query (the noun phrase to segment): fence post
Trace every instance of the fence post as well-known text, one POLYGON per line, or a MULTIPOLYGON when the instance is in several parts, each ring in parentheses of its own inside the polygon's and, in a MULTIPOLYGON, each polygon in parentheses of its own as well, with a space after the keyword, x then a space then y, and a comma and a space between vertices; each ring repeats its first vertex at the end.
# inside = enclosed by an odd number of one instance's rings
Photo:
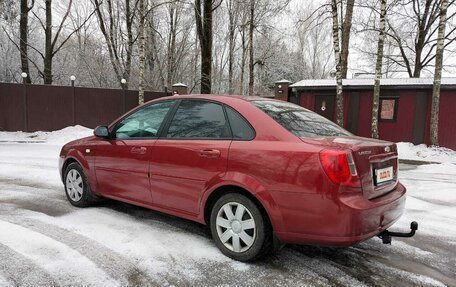
POLYGON ((289 100, 289 87, 291 84, 291 82, 287 80, 283 80, 275 82, 275 98, 280 100, 287 101, 289 100))
POLYGON ((22 72, 21 77, 22 75, 23 83, 23 103, 24 109, 23 107, 24 115, 24 132, 28 132, 28 118, 27 99, 27 84, 26 80, 28 75, 24 72, 22 72))
POLYGON ((187 85, 186 85, 182 83, 177 83, 172 85, 172 95, 187 95, 188 93, 188 89, 187 85))
POLYGON ((76 125, 75 112, 75 82, 76 78, 73 74, 72 76, 70 76, 72 91, 72 120, 73 126, 76 125))
POLYGON ((126 79, 122 78, 121 81, 121 85, 123 92, 123 112, 126 113, 127 111, 126 97, 126 93, 125 84, 127 83, 126 79))

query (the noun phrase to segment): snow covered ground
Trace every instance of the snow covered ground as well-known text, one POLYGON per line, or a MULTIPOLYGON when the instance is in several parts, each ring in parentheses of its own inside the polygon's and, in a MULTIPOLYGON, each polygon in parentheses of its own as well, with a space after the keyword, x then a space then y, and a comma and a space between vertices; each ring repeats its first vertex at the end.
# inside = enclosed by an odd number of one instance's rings
POLYGON ((417 166, 401 165, 400 179, 409 190, 405 214, 393 229, 408 229, 410 221, 415 220, 420 223, 418 234, 414 238, 401 240, 394 239, 391 246, 381 244, 380 239, 374 238, 351 248, 341 249, 304 246, 287 246, 278 253, 261 262, 250 264, 236 262, 222 255, 214 245, 205 227, 192 222, 122 203, 107 201, 89 209, 77 209, 67 202, 57 168, 58 153, 62 144, 71 139, 91 134, 90 130, 80 127, 73 127, 51 133, 38 132, 33 134, 0 132, 0 286, 228 286, 446 286, 456 286, 456 165, 448 163, 417 166))
POLYGON ((452 163, 456 164, 456 151, 447 148, 439 147, 428 147, 424 144, 416 145, 411 144, 413 143, 402 142, 397 143, 400 159, 407 160, 419 161, 423 162, 444 163, 452 163))

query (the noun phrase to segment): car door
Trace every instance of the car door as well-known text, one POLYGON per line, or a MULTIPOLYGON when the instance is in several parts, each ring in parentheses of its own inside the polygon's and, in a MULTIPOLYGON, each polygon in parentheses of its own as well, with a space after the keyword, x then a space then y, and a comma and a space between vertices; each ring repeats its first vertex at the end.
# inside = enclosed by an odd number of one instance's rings
POLYGON ((151 188, 154 204, 194 214, 198 213, 198 203, 203 192, 210 183, 226 173, 228 152, 231 141, 231 131, 225 115, 224 108, 220 103, 197 99, 183 99, 180 103, 164 130, 162 135, 155 143, 150 165, 151 179, 151 188))
POLYGON ((149 175, 149 162, 152 152, 152 148, 158 137, 158 133, 166 116, 176 101, 165 101, 145 106, 133 112, 122 119, 112 127, 109 139, 100 142, 95 151, 95 171, 99 190, 105 195, 134 201, 142 203, 151 203, 152 201, 150 190, 149 175))

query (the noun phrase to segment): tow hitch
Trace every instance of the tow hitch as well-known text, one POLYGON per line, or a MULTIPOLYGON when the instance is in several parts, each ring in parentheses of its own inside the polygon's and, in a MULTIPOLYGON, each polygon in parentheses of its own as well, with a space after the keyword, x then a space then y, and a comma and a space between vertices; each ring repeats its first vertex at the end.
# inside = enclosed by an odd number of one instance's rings
POLYGON ((411 222, 410 227, 411 231, 407 233, 396 232, 392 232, 387 230, 385 230, 377 235, 380 239, 382 239, 383 244, 391 244, 392 238, 393 237, 411 237, 415 235, 416 230, 418 230, 418 224, 416 221, 412 221, 414 222, 411 222))

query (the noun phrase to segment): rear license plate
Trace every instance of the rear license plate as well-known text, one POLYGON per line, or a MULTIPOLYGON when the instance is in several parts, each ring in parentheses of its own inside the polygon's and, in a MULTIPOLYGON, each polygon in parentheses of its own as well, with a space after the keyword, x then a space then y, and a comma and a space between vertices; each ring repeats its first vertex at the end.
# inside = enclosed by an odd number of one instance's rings
POLYGON ((375 169, 376 184, 380 184, 385 182, 393 180, 394 176, 393 175, 393 167, 391 166, 392 167, 388 167, 380 169, 375 169))

